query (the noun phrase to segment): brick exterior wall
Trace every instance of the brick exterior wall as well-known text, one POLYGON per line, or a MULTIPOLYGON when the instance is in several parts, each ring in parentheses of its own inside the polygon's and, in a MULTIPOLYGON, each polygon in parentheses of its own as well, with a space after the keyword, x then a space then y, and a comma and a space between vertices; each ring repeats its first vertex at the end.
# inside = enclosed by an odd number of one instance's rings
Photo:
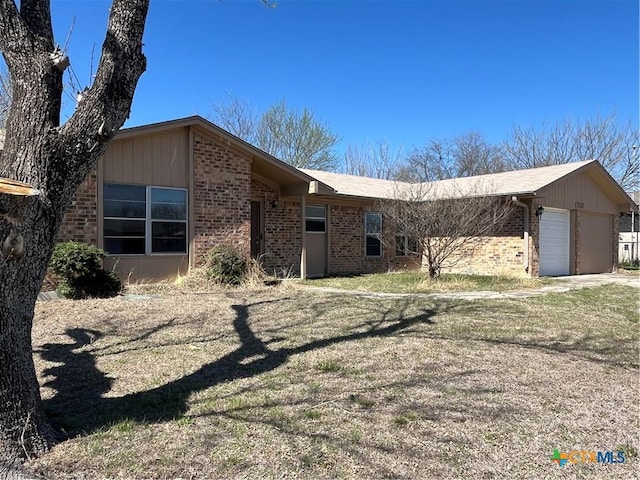
POLYGON ((90 243, 97 246, 97 175, 95 167, 87 176, 78 189, 75 195, 70 206, 66 212, 58 234, 57 240, 60 242, 71 241, 90 243))
POLYGON ((385 223, 383 217, 383 244, 381 257, 371 257, 365 255, 365 226, 364 216, 366 211, 376 211, 372 206, 359 206, 334 204, 329 206, 329 224, 330 244, 329 273, 335 275, 362 273, 371 273, 404 270, 415 270, 420 268, 419 256, 395 256, 395 232, 391 226, 385 223))
POLYGON ((252 178, 251 185, 251 200, 261 200, 263 211, 263 222, 264 226, 262 247, 263 251, 259 261, 267 272, 279 275, 299 275, 300 271, 301 238, 302 233, 300 201, 281 200, 278 189, 252 178), (278 203, 274 206, 274 202, 278 203))
POLYGON ((519 207, 514 210, 506 224, 496 235, 479 238, 464 246, 460 255, 452 255, 443 268, 442 273, 455 273, 489 275, 505 275, 518 276, 527 275, 524 265, 524 243, 523 239, 524 225, 524 209, 519 207))
POLYGON ((246 255, 250 255, 250 160, 223 146, 217 144, 210 139, 196 134, 194 138, 194 189, 191 193, 194 207, 191 221, 194 227, 193 252, 196 265, 204 252, 217 245, 224 244, 233 246, 246 255))
MULTIPOLYGON (((362 207, 341 205, 328 205, 329 215, 329 228, 330 242, 328 266, 329 273, 337 275, 366 272, 364 264, 364 211, 362 207)), ((379 259, 373 259, 368 262, 371 269, 371 263, 379 262, 379 259)))

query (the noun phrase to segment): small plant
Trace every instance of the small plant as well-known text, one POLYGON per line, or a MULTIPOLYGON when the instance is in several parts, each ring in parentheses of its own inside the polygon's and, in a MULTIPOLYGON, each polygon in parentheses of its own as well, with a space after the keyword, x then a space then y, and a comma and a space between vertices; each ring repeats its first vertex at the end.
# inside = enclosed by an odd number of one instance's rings
POLYGON ((369 409, 375 406, 375 401, 372 400, 363 396, 356 394, 352 394, 349 396, 349 400, 353 403, 365 409, 369 409))
POLYGON ((407 425, 409 423, 413 421, 417 420, 418 416, 415 413, 411 412, 407 412, 405 413, 397 416, 393 418, 393 424, 398 427, 403 427, 407 425))
POLYGON ((245 278, 247 271, 247 260, 242 254, 232 247, 224 245, 218 245, 207 252, 204 256, 204 264, 208 279, 224 285, 239 285, 245 278))
POLYGON ((393 422, 395 426, 401 427, 406 426, 409 422, 409 421, 406 417, 402 416, 397 416, 393 418, 393 422))
POLYGON ((328 373, 329 372, 336 372, 342 370, 342 366, 337 361, 331 360, 324 360, 317 364, 316 369, 322 372, 328 373))
POLYGON ((90 298, 107 298, 119 294, 122 289, 122 284, 119 278, 115 273, 105 271, 102 267, 102 262, 107 253, 102 250, 86 243, 70 242, 56 244, 49 266, 52 272, 62 279, 57 288, 58 293, 68 298, 77 299, 90 298))
POLYGON ((305 410, 304 413, 305 418, 312 420, 314 420, 318 419, 322 416, 321 412, 311 409, 309 410, 305 410))

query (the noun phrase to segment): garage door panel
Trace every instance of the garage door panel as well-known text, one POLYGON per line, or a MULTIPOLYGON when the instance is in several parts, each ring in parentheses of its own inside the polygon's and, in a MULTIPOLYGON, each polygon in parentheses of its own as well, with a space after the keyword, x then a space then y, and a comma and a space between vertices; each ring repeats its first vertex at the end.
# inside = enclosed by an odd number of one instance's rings
POLYGON ((613 266, 612 229, 612 221, 610 215, 582 212, 580 216, 580 274, 611 272, 613 266))
POLYGON ((569 275, 569 218, 569 211, 546 208, 540 219, 539 248, 539 275, 544 276, 569 275))

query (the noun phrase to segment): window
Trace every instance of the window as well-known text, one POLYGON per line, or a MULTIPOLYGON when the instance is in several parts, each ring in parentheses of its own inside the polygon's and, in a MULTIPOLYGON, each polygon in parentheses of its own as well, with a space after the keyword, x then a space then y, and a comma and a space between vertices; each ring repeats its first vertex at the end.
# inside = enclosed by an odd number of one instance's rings
POLYGON ((324 206, 307 205, 305 208, 305 228, 306 232, 322 233, 326 233, 326 207, 324 206))
POLYGON ((105 184, 103 192, 104 204, 104 248, 108 253, 119 254, 145 254, 146 224, 146 188, 142 186, 105 184))
POLYGON ((374 212, 365 212, 365 250, 366 256, 382 256, 382 217, 380 213, 374 212))
POLYGON ((114 184, 105 184, 103 192, 104 206, 104 248, 109 254, 124 255, 140 255, 160 253, 186 253, 187 223, 187 192, 183 189, 114 184))
POLYGON ((186 253, 187 208, 186 195, 186 190, 150 187, 150 208, 151 228, 152 232, 151 237, 151 253, 186 253))
POLYGON ((403 234, 396 234, 396 249, 395 256, 407 256, 414 255, 418 254, 418 246, 416 240, 410 238, 403 234))

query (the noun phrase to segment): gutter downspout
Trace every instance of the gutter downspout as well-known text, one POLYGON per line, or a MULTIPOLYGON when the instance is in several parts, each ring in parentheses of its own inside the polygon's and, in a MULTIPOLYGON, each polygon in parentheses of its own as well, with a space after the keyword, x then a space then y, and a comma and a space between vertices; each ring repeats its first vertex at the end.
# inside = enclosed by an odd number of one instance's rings
POLYGON ((529 273, 529 207, 524 203, 519 201, 516 196, 512 196, 512 202, 516 205, 524 209, 524 230, 523 234, 524 246, 524 262, 525 272, 529 273))

